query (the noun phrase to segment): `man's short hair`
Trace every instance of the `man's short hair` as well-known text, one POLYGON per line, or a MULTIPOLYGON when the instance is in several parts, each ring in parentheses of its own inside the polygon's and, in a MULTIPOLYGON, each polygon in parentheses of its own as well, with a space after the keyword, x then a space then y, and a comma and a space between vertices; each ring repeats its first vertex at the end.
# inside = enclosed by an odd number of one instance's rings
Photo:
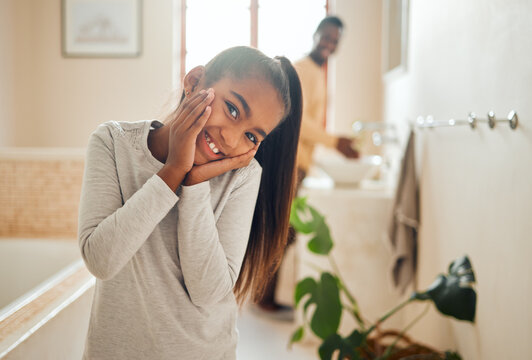
POLYGON ((341 30, 343 29, 343 23, 339 17, 335 16, 327 16, 320 22, 315 32, 317 33, 318 32, 328 25, 332 25, 335 26, 341 30))

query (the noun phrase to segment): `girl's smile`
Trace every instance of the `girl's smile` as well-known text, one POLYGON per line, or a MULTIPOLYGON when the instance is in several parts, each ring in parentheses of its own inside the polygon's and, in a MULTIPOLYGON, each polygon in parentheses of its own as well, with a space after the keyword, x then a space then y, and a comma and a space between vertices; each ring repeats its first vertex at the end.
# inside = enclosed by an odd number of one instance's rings
POLYGON ((220 146, 215 143, 211 138, 206 130, 203 130, 198 138, 199 142, 200 142, 199 146, 201 147, 201 151, 209 157, 211 162, 212 161, 221 159, 226 155, 220 150, 220 146))

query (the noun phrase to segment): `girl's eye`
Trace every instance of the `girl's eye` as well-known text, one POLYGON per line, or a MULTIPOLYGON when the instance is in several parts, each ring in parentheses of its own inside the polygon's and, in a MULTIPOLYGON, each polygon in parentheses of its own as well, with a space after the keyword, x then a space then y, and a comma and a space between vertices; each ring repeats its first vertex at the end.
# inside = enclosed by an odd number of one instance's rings
POLYGON ((237 108, 229 102, 226 102, 226 105, 231 116, 235 119, 238 117, 239 113, 237 108))
POLYGON ((251 133, 247 132, 246 135, 250 141, 251 141, 255 144, 257 144, 257 140, 256 136, 251 133))

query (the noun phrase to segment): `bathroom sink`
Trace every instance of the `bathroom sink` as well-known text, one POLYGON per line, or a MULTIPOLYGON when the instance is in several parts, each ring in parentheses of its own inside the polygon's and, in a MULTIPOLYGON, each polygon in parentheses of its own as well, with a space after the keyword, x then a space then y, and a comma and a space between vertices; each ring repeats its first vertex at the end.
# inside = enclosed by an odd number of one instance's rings
POLYGON ((356 186, 363 180, 375 176, 382 161, 381 157, 376 155, 368 156, 363 156, 358 159, 348 159, 337 152, 323 149, 321 149, 314 158, 315 164, 320 168, 338 185, 347 185, 356 186))

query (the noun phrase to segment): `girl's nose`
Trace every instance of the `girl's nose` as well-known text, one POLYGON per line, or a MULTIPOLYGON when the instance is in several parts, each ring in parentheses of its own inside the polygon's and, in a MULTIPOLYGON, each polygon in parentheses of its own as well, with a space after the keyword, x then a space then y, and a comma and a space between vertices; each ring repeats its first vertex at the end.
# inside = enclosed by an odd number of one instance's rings
POLYGON ((241 137, 242 137, 241 132, 236 126, 228 126, 221 129, 220 133, 223 141, 223 145, 225 149, 226 153, 230 153, 238 147, 241 137))

